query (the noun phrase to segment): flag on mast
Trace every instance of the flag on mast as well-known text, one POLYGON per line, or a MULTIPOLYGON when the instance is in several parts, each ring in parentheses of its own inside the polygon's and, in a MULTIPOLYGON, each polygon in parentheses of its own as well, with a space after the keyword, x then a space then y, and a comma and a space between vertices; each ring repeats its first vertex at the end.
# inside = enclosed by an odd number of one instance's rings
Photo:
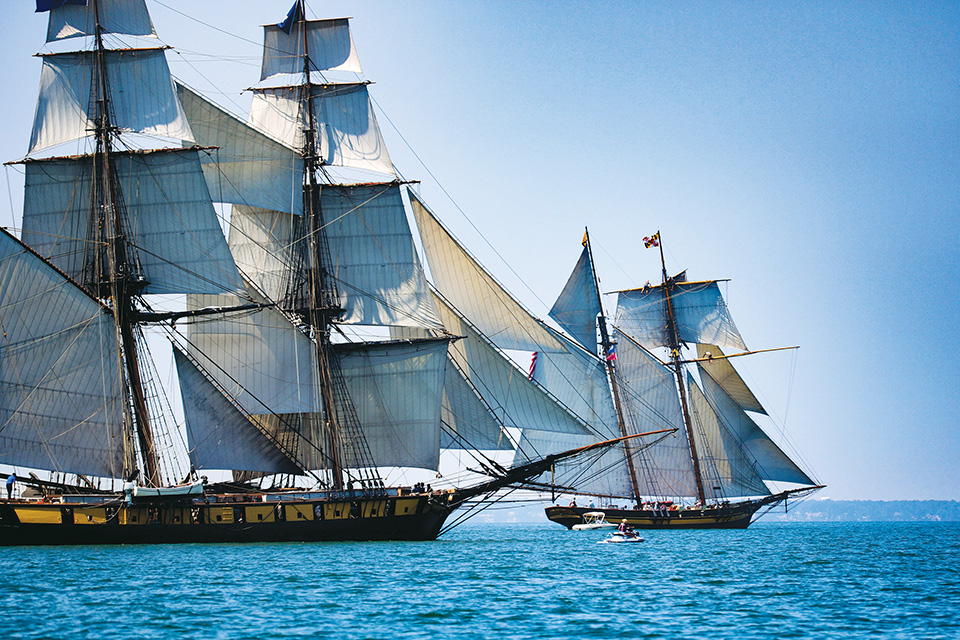
POLYGON ((647 248, 655 247, 659 246, 659 233, 656 233, 651 236, 643 237, 644 247, 647 248))
POLYGON ((533 352, 532 355, 530 366, 529 365, 528 379, 532 381, 534 380, 535 371, 538 357, 538 352, 533 352))
POLYGON ((66 5, 72 5, 87 6, 87 0, 36 0, 36 13, 45 12, 62 7, 66 5))

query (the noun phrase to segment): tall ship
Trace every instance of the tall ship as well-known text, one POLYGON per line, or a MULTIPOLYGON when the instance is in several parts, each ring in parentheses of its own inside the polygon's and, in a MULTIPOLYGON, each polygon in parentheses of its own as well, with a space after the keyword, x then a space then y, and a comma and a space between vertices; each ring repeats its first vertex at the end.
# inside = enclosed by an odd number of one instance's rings
MULTIPOLYGON (((261 73, 248 119, 238 118, 173 77, 143 0, 36 0, 49 21, 34 125, 26 157, 10 164, 24 173, 24 205, 19 235, 0 230, 0 460, 9 489, 0 503, 0 544, 64 544, 433 539, 443 532, 453 511, 483 508, 496 492, 539 487, 549 470, 568 458, 624 446, 622 437, 601 438, 590 417, 567 405, 552 388, 525 376, 485 317, 471 319, 482 299, 461 302, 462 288, 480 281, 496 298, 498 289, 394 169, 376 121, 366 79, 339 80, 339 74, 362 74, 347 19, 308 20, 299 0, 283 21, 265 26, 261 73), (526 429, 580 437, 575 447, 517 455, 526 429), (384 470, 436 471, 436 483, 389 484, 384 470), (461 476, 439 475, 442 451, 470 460, 461 476), (161 382, 162 353, 175 363, 175 382, 161 382), (429 282, 418 253, 421 244, 436 277, 429 282), (419 246, 408 221, 408 207, 419 228, 419 246)), ((550 339, 567 339, 537 323, 550 339)))
MULTIPOLYGON (((823 488, 765 433, 748 413, 767 414, 764 408, 733 366, 733 359, 761 352, 748 351, 723 298, 717 280, 689 281, 685 271, 668 277, 659 231, 643 239, 645 247, 660 249, 661 284, 618 291, 614 324, 609 328, 604 316, 589 236, 585 230, 581 257, 549 315, 603 362, 611 395, 603 400, 607 409, 606 433, 630 435, 650 424, 673 428, 672 435, 644 448, 625 441, 620 451, 599 452, 591 463, 561 462, 565 474, 581 493, 598 496, 605 519, 644 529, 746 528, 760 511, 823 488)), ((575 499, 568 504, 546 507, 548 519, 571 528, 596 515, 598 506, 577 504, 575 499)), ((540 449, 557 436, 528 432, 524 436, 537 438, 540 449)), ((562 438, 553 446, 574 444, 562 438)))

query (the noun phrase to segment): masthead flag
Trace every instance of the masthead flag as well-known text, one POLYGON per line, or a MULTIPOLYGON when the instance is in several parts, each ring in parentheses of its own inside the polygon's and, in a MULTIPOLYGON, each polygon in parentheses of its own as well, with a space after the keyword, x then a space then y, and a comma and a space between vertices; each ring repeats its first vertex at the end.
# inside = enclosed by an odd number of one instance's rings
POLYGON ((301 6, 299 1, 297 1, 290 10, 284 20, 276 25, 277 27, 289 35, 294 24, 302 18, 300 7, 301 6))
POLYGON ((44 12, 49 11, 68 5, 72 5, 87 6, 87 0, 36 0, 36 12, 44 12))
POLYGON ((659 232, 650 236, 643 238, 644 246, 646 248, 655 247, 659 246, 659 232))

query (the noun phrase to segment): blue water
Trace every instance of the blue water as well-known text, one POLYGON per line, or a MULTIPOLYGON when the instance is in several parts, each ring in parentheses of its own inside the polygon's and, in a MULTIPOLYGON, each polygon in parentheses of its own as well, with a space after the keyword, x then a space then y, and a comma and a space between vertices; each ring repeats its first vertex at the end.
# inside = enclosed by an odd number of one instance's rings
POLYGON ((760 523, 745 531, 644 532, 646 543, 627 545, 596 545, 600 532, 571 532, 552 524, 461 526, 435 542, 151 546, 1 549, 0 638, 498 638, 866 638, 960 638, 960 523, 760 523))

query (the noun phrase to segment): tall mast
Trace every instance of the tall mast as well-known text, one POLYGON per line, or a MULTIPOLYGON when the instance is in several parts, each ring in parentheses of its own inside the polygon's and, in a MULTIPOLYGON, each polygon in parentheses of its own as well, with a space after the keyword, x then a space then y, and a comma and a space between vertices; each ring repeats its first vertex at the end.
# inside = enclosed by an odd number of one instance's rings
MULTIPOLYGON (((609 337, 599 291, 599 287, 589 237, 588 231, 585 227, 584 242, 589 257, 591 270, 593 274, 598 306, 600 310, 597 321, 600 332, 602 350, 601 355, 605 362, 607 372, 612 390, 618 426, 621 436, 625 437, 629 435, 623 415, 619 390, 616 377, 616 367, 615 360, 608 357, 609 351, 613 344, 609 337)), ((623 440, 623 445, 635 501, 639 504, 641 495, 632 456, 630 440, 623 440)))
POLYGON ((331 331, 334 323, 343 313, 332 270, 332 261, 320 198, 322 185, 318 180, 318 173, 323 171, 323 163, 318 146, 317 127, 312 88, 307 26, 304 0, 297 0, 298 24, 303 46, 303 65, 304 83, 301 88, 300 103, 306 117, 302 155, 304 162, 304 238, 306 242, 305 270, 307 274, 306 295, 302 296, 294 284, 291 290, 295 310, 302 315, 314 332, 324 425, 325 454, 329 465, 332 487, 336 490, 344 489, 346 472, 344 455, 347 450, 353 455, 352 462, 361 468, 361 485, 368 482, 370 487, 382 488, 382 481, 376 473, 373 459, 359 425, 339 363, 331 342, 331 331))
MULTIPOLYGON (((112 304, 118 341, 121 346, 121 365, 125 370, 130 395, 129 402, 124 403, 124 419, 127 438, 136 432, 148 483, 158 487, 161 483, 157 459, 139 367, 134 322, 135 312, 133 301, 143 285, 127 255, 126 248, 126 237, 123 226, 122 200, 112 162, 112 138, 117 132, 111 122, 105 56, 99 12, 98 0, 93 0, 96 48, 95 55, 95 82, 96 104, 94 171, 92 195, 95 229, 94 256, 91 262, 91 284, 99 296, 109 298, 112 304), (100 246, 105 247, 106 261, 104 266, 100 246)), ((133 456, 130 447, 125 446, 125 462, 132 467, 133 456)))
POLYGON ((663 247, 663 243, 658 230, 656 235, 660 251, 662 270, 663 289, 666 305, 669 333, 669 344, 671 364, 677 381, 686 431, 690 448, 695 479, 696 479, 698 499, 701 505, 706 502, 701 469, 689 411, 682 369, 682 359, 680 353, 680 343, 675 320, 670 292, 673 282, 667 275, 663 247))
POLYGON ((329 252, 320 203, 320 189, 317 179, 317 173, 320 167, 319 150, 316 145, 316 123, 313 105, 305 8, 303 0, 298 0, 299 27, 303 45, 303 64, 304 84, 301 90, 301 104, 306 113, 307 125, 304 134, 304 146, 302 152, 304 163, 304 210, 308 250, 308 254, 312 259, 308 269, 308 297, 305 311, 308 322, 315 330, 322 406, 325 423, 326 450, 333 488, 339 490, 343 488, 343 464, 338 440, 340 432, 338 416, 333 396, 333 378, 331 368, 332 351, 330 341, 330 328, 333 320, 342 313, 334 282, 330 278, 326 266, 330 263, 329 252))

